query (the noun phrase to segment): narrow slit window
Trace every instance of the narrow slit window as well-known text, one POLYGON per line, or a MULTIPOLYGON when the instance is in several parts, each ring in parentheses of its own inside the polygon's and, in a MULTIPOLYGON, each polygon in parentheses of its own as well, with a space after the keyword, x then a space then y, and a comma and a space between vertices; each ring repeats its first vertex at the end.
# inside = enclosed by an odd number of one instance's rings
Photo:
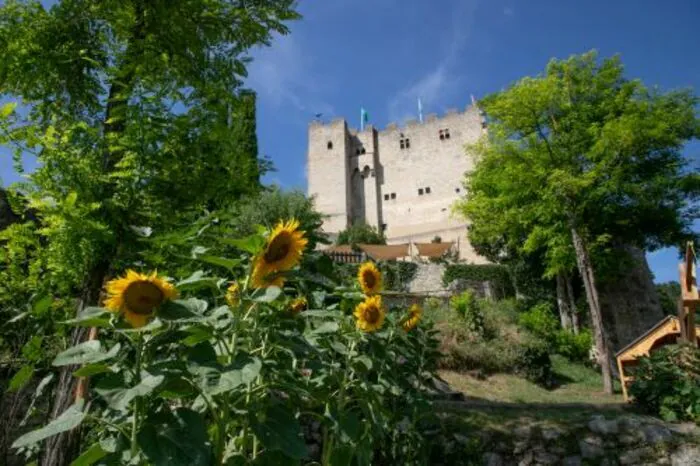
POLYGON ((332 141, 328 141, 327 144, 327 148, 328 150, 332 150, 333 149, 333 145, 332 141))

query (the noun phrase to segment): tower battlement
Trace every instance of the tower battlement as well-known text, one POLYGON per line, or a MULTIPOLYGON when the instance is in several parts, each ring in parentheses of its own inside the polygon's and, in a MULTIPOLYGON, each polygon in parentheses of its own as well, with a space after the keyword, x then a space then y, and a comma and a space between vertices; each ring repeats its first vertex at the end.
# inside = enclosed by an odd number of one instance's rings
POLYGON ((382 130, 367 124, 362 131, 349 127, 346 119, 338 118, 328 122, 313 121, 309 124, 308 133, 309 140, 307 162, 309 195, 315 196, 317 209, 327 216, 323 227, 326 232, 336 233, 355 223, 365 223, 383 230, 390 243, 410 238, 416 241, 432 241, 437 235, 444 241, 454 241, 460 244, 460 256, 477 262, 484 261, 473 253, 466 240, 466 222, 451 216, 452 206, 463 194, 464 173, 473 167, 473 159, 464 149, 465 145, 476 142, 485 132, 485 124, 478 108, 470 104, 462 112, 452 108, 442 115, 430 114, 423 121, 411 120, 402 125, 391 122, 382 130))

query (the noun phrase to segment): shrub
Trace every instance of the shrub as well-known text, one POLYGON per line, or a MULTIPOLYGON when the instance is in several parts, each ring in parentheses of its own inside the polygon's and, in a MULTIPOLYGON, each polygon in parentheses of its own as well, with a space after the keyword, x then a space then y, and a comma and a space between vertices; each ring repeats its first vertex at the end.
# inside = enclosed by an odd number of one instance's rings
POLYGON ((589 356, 590 350, 593 344, 593 338, 590 330, 585 329, 581 330, 579 334, 575 334, 567 330, 562 329, 555 332, 555 352, 563 356, 572 361, 586 363, 590 360, 589 356))
POLYGON ((674 345, 665 347, 653 352, 649 356, 639 358, 637 367, 634 373, 635 380, 630 387, 629 391, 635 403, 646 412, 659 416, 668 421, 690 420, 700 424, 700 350, 690 345, 674 345))
POLYGON ((519 324, 523 327, 531 332, 536 336, 544 340, 550 347, 554 346, 556 338, 556 334, 559 329, 559 323, 553 313, 551 305, 547 303, 539 303, 519 316, 519 324))
POLYGON ((364 224, 357 224, 349 227, 345 230, 339 232, 336 242, 339 245, 352 245, 353 247, 359 244, 386 244, 386 239, 383 232, 372 226, 364 224))
POLYGON ((484 281, 490 282, 492 287, 496 290, 500 297, 507 297, 515 294, 510 276, 506 267, 500 265, 488 264, 449 264, 446 268, 443 274, 443 285, 448 286, 454 281, 459 279, 463 280, 484 281))
POLYGON ((516 362, 516 373, 535 383, 546 387, 551 386, 553 379, 552 365, 548 346, 542 342, 530 341, 523 345, 518 347, 516 362))
POLYGON ((461 294, 453 297, 450 302, 452 308, 463 320, 468 330, 478 335, 483 337, 485 332, 484 317, 483 312, 478 299, 477 299, 471 291, 466 291, 461 294))

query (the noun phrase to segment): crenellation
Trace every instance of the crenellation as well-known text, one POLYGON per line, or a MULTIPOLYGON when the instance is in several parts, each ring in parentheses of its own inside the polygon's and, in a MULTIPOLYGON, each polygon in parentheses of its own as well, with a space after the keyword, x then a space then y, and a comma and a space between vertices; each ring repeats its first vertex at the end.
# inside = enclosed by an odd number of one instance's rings
POLYGON ((407 238, 428 242, 438 235, 444 241, 452 241, 457 244, 461 257, 475 263, 486 261, 476 254, 468 243, 466 221, 451 216, 453 204, 464 194, 463 183, 464 174, 473 168, 473 160, 464 150, 465 145, 476 142, 482 135, 481 117, 476 106, 468 106, 464 112, 453 111, 441 117, 430 113, 422 123, 411 119, 403 127, 391 122, 381 131, 373 125, 366 125, 362 131, 350 130, 345 121, 340 125, 310 126, 308 161, 309 194, 316 196, 318 210, 331 217, 324 224, 324 231, 335 233, 354 223, 366 223, 384 230, 389 243, 405 242, 407 238), (332 140, 332 151, 327 145, 332 140))

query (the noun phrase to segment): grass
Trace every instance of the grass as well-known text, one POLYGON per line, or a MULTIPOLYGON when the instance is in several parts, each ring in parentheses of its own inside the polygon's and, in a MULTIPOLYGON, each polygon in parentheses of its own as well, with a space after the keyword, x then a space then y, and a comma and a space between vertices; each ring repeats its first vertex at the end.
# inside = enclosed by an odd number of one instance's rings
POLYGON ((558 404, 585 404, 600 405, 622 403, 622 396, 618 394, 612 396, 604 394, 602 390, 601 375, 591 368, 579 364, 575 364, 558 355, 553 355, 552 360, 553 368, 559 382, 558 387, 549 390, 515 375, 505 374, 495 374, 485 378, 478 378, 469 374, 450 371, 440 371, 440 375, 455 390, 463 393, 467 399, 475 399, 487 401, 507 403, 521 403, 530 404, 535 403, 558 404))

